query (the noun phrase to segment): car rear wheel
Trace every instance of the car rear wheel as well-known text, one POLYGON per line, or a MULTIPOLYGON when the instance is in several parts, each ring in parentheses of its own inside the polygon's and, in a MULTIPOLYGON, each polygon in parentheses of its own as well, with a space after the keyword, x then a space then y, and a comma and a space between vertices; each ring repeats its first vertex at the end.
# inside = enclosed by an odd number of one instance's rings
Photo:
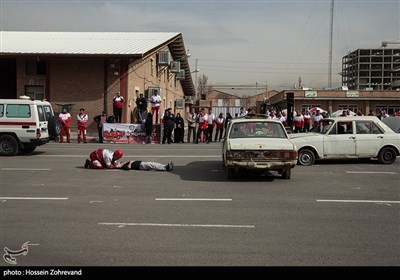
POLYGON ((393 148, 389 147, 384 147, 380 152, 378 156, 378 162, 382 164, 392 164, 396 159, 397 154, 395 150, 393 148))
POLYGON ((0 155, 5 156, 13 156, 18 154, 19 152, 19 145, 17 140, 13 136, 9 135, 2 135, 4 136, 0 136, 0 155))
POLYGON ((283 169, 282 174, 282 178, 285 179, 290 179, 291 175, 291 169, 283 169))
POLYGON ((313 151, 309 149, 304 149, 299 151, 298 159, 298 163, 301 165, 308 166, 313 165, 315 161, 315 155, 313 151))

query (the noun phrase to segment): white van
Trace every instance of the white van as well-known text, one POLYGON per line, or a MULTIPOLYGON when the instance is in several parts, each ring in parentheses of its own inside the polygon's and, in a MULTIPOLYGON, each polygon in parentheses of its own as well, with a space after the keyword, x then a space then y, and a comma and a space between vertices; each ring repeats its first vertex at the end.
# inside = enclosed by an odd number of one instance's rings
POLYGON ((26 96, 22 96, 18 99, 0 99, 0 156, 13 156, 21 153, 25 154, 33 152, 37 146, 43 145, 58 136, 60 132, 60 126, 58 118, 54 116, 54 112, 50 103, 46 101, 31 100, 26 96))

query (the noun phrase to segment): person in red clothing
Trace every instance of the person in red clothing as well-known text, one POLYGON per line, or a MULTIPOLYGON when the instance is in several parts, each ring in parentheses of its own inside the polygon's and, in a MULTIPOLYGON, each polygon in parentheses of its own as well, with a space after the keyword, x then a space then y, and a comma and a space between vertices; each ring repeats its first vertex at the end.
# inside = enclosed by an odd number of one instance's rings
POLYGON ((117 161, 123 156, 123 151, 121 150, 117 150, 113 153, 112 151, 107 149, 100 148, 90 153, 89 158, 91 159, 86 159, 84 166, 85 168, 98 169, 111 169, 122 168, 123 164, 117 161))
POLYGON ((113 99, 113 105, 115 121, 117 123, 121 123, 122 114, 122 110, 124 105, 125 100, 124 99, 120 94, 120 92, 117 92, 117 94, 113 99))
POLYGON ((79 143, 83 140, 84 143, 88 143, 86 141, 86 132, 87 126, 88 116, 83 108, 82 109, 81 107, 80 112, 77 116, 78 134, 78 143, 79 143))
POLYGON ((223 134, 224 126, 224 122, 225 120, 223 116, 223 113, 220 113, 218 117, 215 122, 216 124, 216 131, 215 135, 214 142, 217 142, 218 134, 219 132, 219 140, 220 142, 223 134))
POLYGON ((295 115, 293 120, 294 128, 294 133, 301 133, 303 130, 304 124, 304 120, 303 115, 299 112, 301 111, 297 111, 296 113, 296 117, 295 115))
POLYGON ((310 111, 306 111, 305 115, 304 116, 304 132, 309 132, 311 127, 311 116, 309 112, 310 111))
POLYGON ((71 116, 69 112, 68 112, 66 108, 63 108, 62 111, 63 112, 59 114, 59 119, 61 127, 59 138, 59 142, 62 143, 63 143, 63 137, 65 133, 67 137, 67 142, 70 143, 70 126, 71 116))
POLYGON ((90 159, 86 159, 84 166, 84 168, 97 169, 107 169, 138 170, 144 170, 167 171, 172 171, 174 167, 173 161, 167 164, 163 164, 156 162, 148 162, 139 160, 133 161, 123 162, 118 160, 122 158, 123 154, 123 150, 117 150, 113 152, 107 149, 100 148, 90 153, 90 159))

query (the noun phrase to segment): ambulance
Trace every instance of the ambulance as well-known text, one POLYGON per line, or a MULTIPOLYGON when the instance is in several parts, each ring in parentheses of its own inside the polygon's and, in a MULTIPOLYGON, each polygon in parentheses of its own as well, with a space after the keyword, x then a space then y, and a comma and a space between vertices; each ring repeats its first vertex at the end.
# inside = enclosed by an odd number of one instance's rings
POLYGON ((54 114, 51 104, 47 101, 32 100, 27 96, 22 96, 17 99, 0 99, 0 156, 13 156, 19 154, 26 154, 31 153, 39 146, 48 143, 51 139, 55 139, 60 134, 60 124, 58 118, 54 114))

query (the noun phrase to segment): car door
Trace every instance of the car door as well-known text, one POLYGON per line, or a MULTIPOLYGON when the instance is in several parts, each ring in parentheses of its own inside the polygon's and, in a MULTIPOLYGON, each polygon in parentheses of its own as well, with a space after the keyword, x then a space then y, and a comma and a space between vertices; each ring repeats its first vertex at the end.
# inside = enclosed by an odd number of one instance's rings
POLYGON ((356 136, 354 132, 353 126, 353 122, 340 121, 342 122, 336 122, 324 137, 323 143, 324 149, 324 158, 341 158, 356 157, 356 136))
POLYGON ((356 131, 356 152, 359 157, 372 157, 376 156, 378 152, 383 145, 385 136, 383 131, 371 120, 362 120, 358 121, 355 121, 356 131))

